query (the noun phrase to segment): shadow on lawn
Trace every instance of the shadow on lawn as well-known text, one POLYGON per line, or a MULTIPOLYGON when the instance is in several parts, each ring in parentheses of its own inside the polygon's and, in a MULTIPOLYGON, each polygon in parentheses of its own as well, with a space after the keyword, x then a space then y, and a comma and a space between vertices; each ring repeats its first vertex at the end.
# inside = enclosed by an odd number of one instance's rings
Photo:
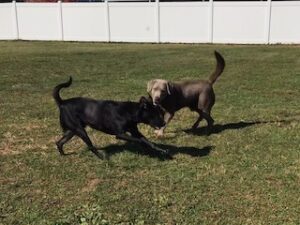
POLYGON ((105 150, 109 159, 112 155, 125 151, 129 151, 138 154, 145 155, 150 157, 157 158, 163 160, 170 160, 174 157, 173 156, 179 153, 185 154, 189 155, 193 157, 201 157, 209 155, 211 151, 214 148, 211 146, 207 146, 200 149, 199 148, 191 147, 178 147, 171 145, 160 144, 156 144, 156 146, 169 151, 170 156, 166 156, 159 153, 154 150, 140 146, 137 144, 127 142, 122 145, 110 145, 103 148, 101 148, 101 150, 105 150))
MULTIPOLYGON (((259 124, 264 124, 269 122, 261 121, 255 121, 249 122, 240 121, 240 122, 235 123, 219 124, 214 124, 212 130, 210 134, 217 134, 222 132, 225 130, 231 130, 242 129, 251 126, 259 124)), ((206 135, 206 127, 199 127, 201 128, 192 129, 188 129, 184 130, 184 132, 195 135, 202 136, 206 135)))

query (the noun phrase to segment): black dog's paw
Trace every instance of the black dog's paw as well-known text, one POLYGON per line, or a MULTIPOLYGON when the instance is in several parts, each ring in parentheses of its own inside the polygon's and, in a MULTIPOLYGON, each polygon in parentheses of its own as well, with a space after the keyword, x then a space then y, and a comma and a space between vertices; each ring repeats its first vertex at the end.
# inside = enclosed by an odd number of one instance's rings
POLYGON ((92 151, 98 158, 102 160, 106 160, 108 157, 105 151, 102 150, 92 149, 92 151))
POLYGON ((211 128, 206 128, 205 131, 205 135, 208 136, 209 136, 213 133, 213 129, 211 128))
POLYGON ((106 152, 102 150, 98 150, 98 154, 97 154, 100 159, 104 160, 108 160, 109 158, 106 152))
POLYGON ((171 155, 169 150, 161 150, 161 152, 160 150, 161 154, 164 158, 165 159, 173 159, 173 156, 171 155))
POLYGON ((56 145, 59 152, 61 156, 66 156, 66 155, 63 150, 61 145, 57 142, 56 145))

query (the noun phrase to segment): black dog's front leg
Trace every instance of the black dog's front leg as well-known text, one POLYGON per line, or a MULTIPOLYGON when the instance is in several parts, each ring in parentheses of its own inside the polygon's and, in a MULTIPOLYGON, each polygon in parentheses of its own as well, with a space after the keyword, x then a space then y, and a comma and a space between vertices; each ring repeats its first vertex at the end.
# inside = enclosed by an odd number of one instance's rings
POLYGON ((168 151, 166 150, 164 150, 156 146, 145 138, 137 129, 129 132, 133 135, 131 136, 124 134, 126 133, 122 134, 116 135, 116 138, 128 141, 137 142, 153 149, 163 154, 168 155, 169 155, 168 151))
POLYGON ((157 151, 163 153, 161 154, 169 155, 169 152, 166 150, 160 148, 156 146, 145 138, 146 137, 141 137, 140 139, 144 145, 148 146, 157 151))
POLYGON ((130 132, 132 135, 132 136, 140 139, 142 143, 143 144, 151 148, 164 154, 169 155, 169 152, 166 150, 160 148, 156 146, 151 142, 147 140, 145 136, 139 132, 138 128, 136 126, 134 127, 130 130, 130 132))

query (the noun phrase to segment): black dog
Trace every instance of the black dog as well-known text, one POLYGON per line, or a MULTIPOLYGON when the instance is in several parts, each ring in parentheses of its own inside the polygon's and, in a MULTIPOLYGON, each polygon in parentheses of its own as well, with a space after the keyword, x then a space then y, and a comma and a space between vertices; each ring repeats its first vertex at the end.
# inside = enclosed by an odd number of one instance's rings
POLYGON ((139 123, 147 124, 157 129, 163 127, 165 124, 159 107, 155 106, 148 100, 144 97, 141 97, 139 103, 133 102, 120 102, 105 100, 97 100, 80 97, 62 100, 58 92, 63 88, 66 88, 70 86, 72 82, 72 77, 70 77, 69 81, 56 86, 53 91, 53 96, 59 108, 60 114, 60 123, 64 133, 63 137, 56 143, 59 151, 61 155, 64 155, 63 145, 75 135, 81 138, 87 145, 90 150, 100 158, 104 159, 105 155, 103 151, 97 151, 97 150, 92 143, 85 130, 86 125, 95 129, 111 135, 115 135, 117 139, 124 139, 122 140, 137 142, 158 151, 163 154, 168 155, 167 151, 154 146, 154 144, 148 141, 139 131, 137 125, 139 123), (130 132, 131 136, 127 135, 126 132, 130 132))

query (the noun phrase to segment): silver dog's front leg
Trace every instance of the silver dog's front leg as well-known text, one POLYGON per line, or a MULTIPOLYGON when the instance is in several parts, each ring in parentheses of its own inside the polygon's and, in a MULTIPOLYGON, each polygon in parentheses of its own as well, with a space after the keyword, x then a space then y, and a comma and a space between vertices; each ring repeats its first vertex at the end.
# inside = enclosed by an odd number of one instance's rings
POLYGON ((159 129, 154 131, 158 138, 159 137, 163 137, 164 131, 167 125, 171 120, 173 118, 174 114, 167 112, 165 112, 164 116, 165 126, 163 126, 163 127, 159 129))

